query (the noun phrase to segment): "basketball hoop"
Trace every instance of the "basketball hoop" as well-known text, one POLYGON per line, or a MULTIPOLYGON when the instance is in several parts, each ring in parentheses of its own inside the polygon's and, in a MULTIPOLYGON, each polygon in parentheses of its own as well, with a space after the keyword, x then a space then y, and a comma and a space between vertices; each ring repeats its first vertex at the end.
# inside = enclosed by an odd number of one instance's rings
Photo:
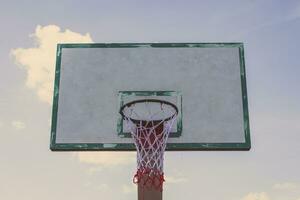
POLYGON ((137 171, 133 178, 133 182, 147 188, 153 188, 162 191, 164 179, 163 166, 164 153, 166 146, 168 137, 178 113, 178 108, 173 104, 167 101, 155 99, 142 99, 140 100, 132 101, 124 105, 120 109, 120 113, 125 121, 127 126, 130 131, 137 150, 137 171))

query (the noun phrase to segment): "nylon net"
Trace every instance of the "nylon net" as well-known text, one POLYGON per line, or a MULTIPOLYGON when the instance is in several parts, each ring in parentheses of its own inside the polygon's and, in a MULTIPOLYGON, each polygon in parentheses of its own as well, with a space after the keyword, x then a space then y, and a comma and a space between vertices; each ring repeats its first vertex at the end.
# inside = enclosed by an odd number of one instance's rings
POLYGON ((151 100, 141 100, 129 103, 121 108, 121 113, 125 121, 126 126, 130 131, 137 150, 137 171, 133 178, 133 182, 144 187, 157 189, 162 191, 164 179, 163 167, 164 153, 167 144, 167 140, 177 116, 178 110, 176 106, 166 101, 155 100, 151 100))

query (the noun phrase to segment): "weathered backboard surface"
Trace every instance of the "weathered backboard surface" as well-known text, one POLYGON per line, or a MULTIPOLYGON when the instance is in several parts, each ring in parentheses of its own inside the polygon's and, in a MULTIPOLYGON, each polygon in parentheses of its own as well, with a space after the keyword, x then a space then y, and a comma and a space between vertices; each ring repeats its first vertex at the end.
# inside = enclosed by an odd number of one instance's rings
POLYGON ((51 150, 135 150, 129 132, 126 128, 119 112, 121 106, 133 100, 145 98, 155 98, 169 101, 176 105, 179 110, 177 120, 173 127, 168 140, 167 150, 250 150, 250 139, 245 70, 243 48, 243 43, 145 43, 117 44, 58 44, 57 51, 51 135, 51 150))

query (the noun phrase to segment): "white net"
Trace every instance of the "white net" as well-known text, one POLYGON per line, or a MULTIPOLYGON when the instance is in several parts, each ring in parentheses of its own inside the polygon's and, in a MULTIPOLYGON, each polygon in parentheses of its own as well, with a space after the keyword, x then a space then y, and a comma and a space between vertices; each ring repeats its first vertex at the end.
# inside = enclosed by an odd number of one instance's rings
POLYGON ((143 186, 152 187, 162 190, 164 180, 163 167, 164 153, 166 146, 168 137, 172 128, 173 124, 176 120, 178 110, 176 106, 168 102, 159 100, 148 100, 140 100, 128 103, 122 107, 120 112, 125 120, 127 127, 130 131, 137 150, 137 171, 134 177, 134 183, 138 183, 143 186))

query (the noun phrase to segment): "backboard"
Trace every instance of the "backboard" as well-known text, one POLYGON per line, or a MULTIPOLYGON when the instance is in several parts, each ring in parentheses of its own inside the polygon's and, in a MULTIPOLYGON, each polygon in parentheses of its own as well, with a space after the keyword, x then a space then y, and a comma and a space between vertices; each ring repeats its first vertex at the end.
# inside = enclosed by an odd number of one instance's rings
POLYGON ((178 107, 178 115, 176 121, 173 125, 169 136, 166 150, 250 150, 250 136, 243 43, 106 43, 104 44, 58 44, 57 49, 51 133, 51 150, 56 151, 70 150, 74 151, 91 150, 126 151, 135 150, 130 134, 119 111, 122 106, 128 102, 140 99, 158 99, 170 102, 178 107))

